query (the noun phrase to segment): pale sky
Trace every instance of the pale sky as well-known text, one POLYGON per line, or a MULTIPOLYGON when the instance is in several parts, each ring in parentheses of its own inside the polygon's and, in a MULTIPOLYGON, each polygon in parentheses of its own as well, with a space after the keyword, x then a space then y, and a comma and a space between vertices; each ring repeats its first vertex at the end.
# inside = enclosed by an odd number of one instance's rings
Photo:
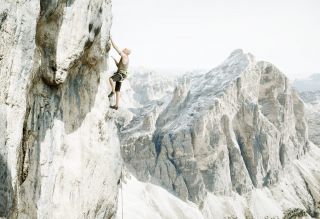
POLYGON ((116 43, 121 47, 128 47, 132 49, 132 53, 130 62, 132 67, 142 66, 153 69, 174 69, 183 71, 197 69, 208 69, 216 67, 234 50, 240 48, 253 54, 259 60, 265 60, 271 62, 292 79, 305 77, 313 73, 320 73, 320 0, 113 0, 113 24, 111 32, 116 43))

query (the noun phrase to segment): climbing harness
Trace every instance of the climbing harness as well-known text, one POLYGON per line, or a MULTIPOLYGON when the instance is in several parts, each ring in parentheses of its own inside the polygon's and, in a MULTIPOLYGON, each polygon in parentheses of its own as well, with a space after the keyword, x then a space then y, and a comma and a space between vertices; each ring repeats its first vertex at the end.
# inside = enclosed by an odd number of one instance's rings
POLYGON ((124 73, 123 71, 120 71, 116 73, 119 74, 119 75, 121 78, 120 82, 123 82, 127 75, 127 72, 124 73))

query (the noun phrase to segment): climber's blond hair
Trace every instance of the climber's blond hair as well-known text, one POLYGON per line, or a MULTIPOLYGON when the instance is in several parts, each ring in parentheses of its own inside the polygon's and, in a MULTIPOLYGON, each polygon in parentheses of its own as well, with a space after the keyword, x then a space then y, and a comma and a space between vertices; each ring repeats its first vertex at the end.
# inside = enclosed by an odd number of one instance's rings
POLYGON ((129 48, 125 48, 124 50, 123 48, 123 53, 127 54, 125 55, 130 55, 131 54, 131 50, 129 48))

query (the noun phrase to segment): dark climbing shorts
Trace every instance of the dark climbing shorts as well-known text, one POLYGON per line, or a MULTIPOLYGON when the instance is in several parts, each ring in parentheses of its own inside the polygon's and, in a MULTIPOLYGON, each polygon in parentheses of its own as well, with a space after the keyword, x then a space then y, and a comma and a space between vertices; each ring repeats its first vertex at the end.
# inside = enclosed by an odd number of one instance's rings
POLYGON ((112 77, 111 75, 112 80, 116 82, 115 91, 120 91, 123 78, 122 78, 120 74, 116 72, 112 77))
POLYGON ((122 82, 118 82, 117 80, 115 87, 115 91, 118 92, 120 91, 122 82))

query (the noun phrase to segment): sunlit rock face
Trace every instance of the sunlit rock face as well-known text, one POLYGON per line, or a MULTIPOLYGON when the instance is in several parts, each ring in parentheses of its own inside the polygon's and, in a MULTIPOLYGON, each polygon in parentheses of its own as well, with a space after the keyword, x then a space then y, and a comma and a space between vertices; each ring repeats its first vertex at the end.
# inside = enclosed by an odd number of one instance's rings
POLYGON ((109 48, 108 40, 111 23, 111 1, 97 0, 91 1, 87 0, 73 1, 21 1, 14 3, 8 1, 1 3, 0 16, 0 61, 1 69, 0 92, 0 200, 0 217, 27 218, 109 218, 116 212, 117 186, 121 168, 120 149, 117 133, 117 129, 108 114, 108 105, 104 72, 107 68, 107 60, 109 48))
MULTIPOLYGON (((122 147, 122 155, 128 170, 140 180, 159 185, 183 200, 190 200, 198 204, 205 217, 214 218, 212 209, 211 195, 223 197, 233 196, 237 194, 248 198, 242 207, 245 214, 259 219, 259 215, 272 216, 282 216, 294 206, 290 197, 283 193, 283 199, 291 200, 282 205, 276 188, 274 194, 270 191, 261 194, 271 197, 273 203, 278 209, 276 214, 262 213, 249 203, 259 193, 258 190, 265 188, 270 189, 283 184, 283 179, 296 178, 288 184, 288 188, 292 189, 296 186, 308 195, 295 197, 296 203, 307 203, 304 207, 300 204, 296 206, 307 209, 311 216, 317 213, 317 204, 312 203, 312 198, 319 201, 319 195, 315 188, 319 188, 316 180, 311 183, 313 187, 312 192, 308 192, 308 188, 302 182, 308 177, 300 173, 300 167, 296 167, 295 161, 304 158, 312 146, 308 138, 308 130, 305 117, 303 101, 290 85, 288 78, 273 65, 266 62, 257 62, 251 54, 246 54, 239 50, 235 50, 220 66, 206 73, 194 74, 187 74, 175 82, 176 86, 171 86, 171 95, 165 92, 157 98, 146 102, 139 107, 129 109, 133 115, 127 126, 121 127, 120 136, 122 147)), ((231 206, 226 208, 224 216, 233 215, 231 206)), ((165 84, 170 87, 164 76, 157 86, 164 87, 161 83, 165 84)), ((141 95, 138 99, 144 99, 145 94, 142 90, 132 96, 141 95)), ((130 81, 130 84, 140 84, 137 77, 135 82, 130 81)), ((151 89, 155 85, 151 84, 146 90, 151 89)), ((315 162, 316 158, 312 158, 310 162, 315 162)))

